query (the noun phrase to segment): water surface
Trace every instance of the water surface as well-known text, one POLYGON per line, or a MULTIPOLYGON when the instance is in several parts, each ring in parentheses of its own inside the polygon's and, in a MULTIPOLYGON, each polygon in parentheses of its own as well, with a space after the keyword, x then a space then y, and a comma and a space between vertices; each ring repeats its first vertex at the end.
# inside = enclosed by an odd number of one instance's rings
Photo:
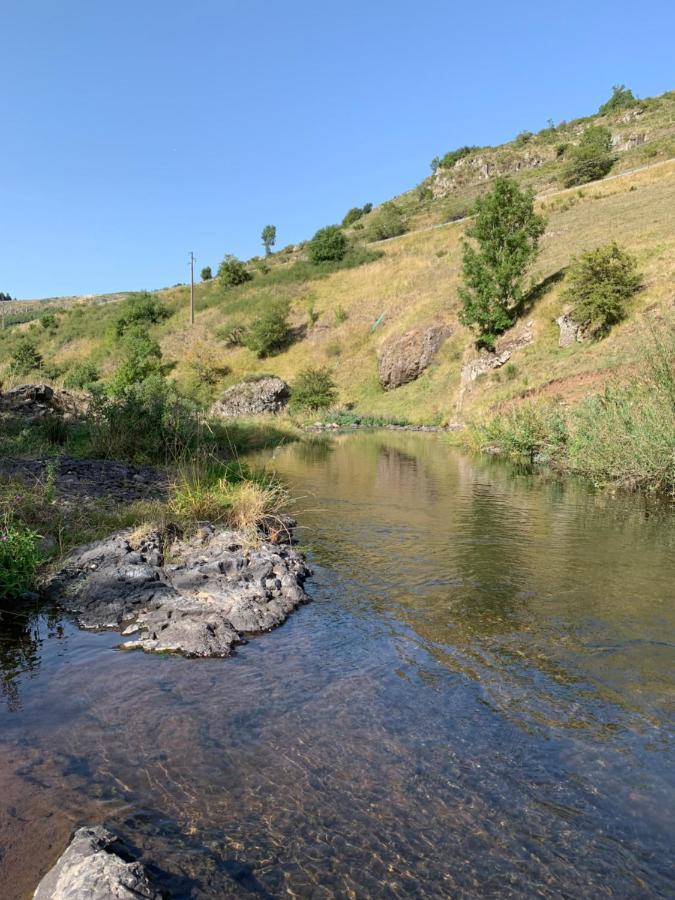
POLYGON ((440 436, 383 432, 320 440, 275 451, 271 463, 290 484, 315 576, 309 587, 313 600, 277 631, 253 640, 229 660, 192 661, 116 651, 117 635, 80 632, 67 617, 47 612, 3 619, 0 637, 0 897, 25 898, 62 850, 74 825, 101 822, 122 833, 179 897, 642 897, 672 897, 673 776, 672 769, 673 605, 675 529, 667 511, 637 498, 612 497, 575 484, 551 483, 459 454, 440 436))

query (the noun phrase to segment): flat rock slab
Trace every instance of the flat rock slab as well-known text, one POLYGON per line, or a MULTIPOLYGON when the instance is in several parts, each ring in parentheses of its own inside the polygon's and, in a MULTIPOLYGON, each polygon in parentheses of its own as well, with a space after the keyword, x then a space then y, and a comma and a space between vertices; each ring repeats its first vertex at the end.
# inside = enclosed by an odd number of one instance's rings
POLYGON ((56 495, 62 500, 109 499, 127 502, 144 499, 160 499, 166 496, 168 486, 166 476, 152 467, 139 465, 129 465, 111 460, 99 459, 86 459, 62 456, 58 457, 20 458, 5 458, 0 461, 0 476, 21 478, 30 483, 46 482, 50 469, 53 474, 56 495))
POLYGON ((121 647, 152 652, 174 652, 189 657, 226 657, 247 635, 268 631, 282 623, 294 609, 308 600, 302 586, 310 572, 302 555, 289 544, 275 544, 261 538, 254 546, 245 546, 241 534, 205 525, 188 538, 155 531, 120 531, 104 540, 76 549, 63 561, 61 570, 51 577, 46 586, 47 593, 64 608, 75 613, 82 628, 114 628, 129 638, 121 647))
POLYGON ((102 827, 81 827, 76 831, 70 844, 55 865, 43 878, 34 894, 34 900, 137 900, 142 897, 148 900, 160 900, 165 895, 154 886, 144 868, 140 863, 131 859, 125 847, 113 834, 102 827))

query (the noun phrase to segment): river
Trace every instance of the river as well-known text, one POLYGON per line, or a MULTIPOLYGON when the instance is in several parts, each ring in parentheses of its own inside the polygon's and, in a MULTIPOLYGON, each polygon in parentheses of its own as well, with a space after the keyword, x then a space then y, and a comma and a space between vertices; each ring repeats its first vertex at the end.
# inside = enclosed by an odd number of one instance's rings
POLYGON ((504 464, 462 455, 440 435, 375 432, 313 439, 257 458, 285 478, 294 496, 299 538, 316 573, 307 586, 313 600, 276 631, 252 640, 229 659, 196 661, 116 651, 117 634, 81 632, 68 617, 49 610, 3 618, 0 631, 0 893, 3 900, 28 897, 77 824, 103 823, 122 834, 177 897, 667 897, 673 893, 672 847, 675 803, 672 762, 674 641, 675 526, 671 512, 658 504, 515 471, 504 464))

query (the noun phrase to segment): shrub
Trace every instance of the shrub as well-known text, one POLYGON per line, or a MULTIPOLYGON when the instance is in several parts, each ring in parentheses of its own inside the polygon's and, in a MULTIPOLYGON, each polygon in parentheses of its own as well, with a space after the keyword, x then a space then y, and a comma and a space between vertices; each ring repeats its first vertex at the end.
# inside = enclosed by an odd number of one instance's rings
POLYGON ((97 368, 92 362, 86 361, 80 361, 74 363, 68 370, 64 379, 64 387, 71 389, 86 389, 99 380, 99 374, 97 368))
POLYGON ((614 85, 612 91, 612 96, 605 103, 601 105, 598 111, 599 115, 605 115, 634 106, 638 102, 631 90, 622 85, 614 85))
POLYGON ((164 463, 176 462, 195 452, 203 438, 203 428, 194 405, 178 397, 175 387, 158 374, 153 374, 142 382, 132 383, 111 397, 97 391, 93 399, 90 419, 92 447, 95 455, 130 461, 164 463))
POLYGON ((528 265, 537 256, 539 239, 545 230, 545 220, 534 212, 532 192, 523 192, 510 178, 497 178, 491 192, 475 202, 476 217, 466 231, 467 236, 477 242, 477 248, 465 242, 463 252, 463 283, 458 292, 463 304, 461 319, 465 325, 477 325, 481 344, 492 348, 496 336, 512 324, 517 308, 523 297, 523 280, 528 265))
POLYGON ((569 160, 563 170, 563 179, 565 186, 569 187, 582 184, 602 178, 607 175, 614 163, 616 158, 611 152, 611 132, 603 126, 591 125, 584 133, 579 144, 571 149, 569 153, 569 160))
POLYGON ((218 277, 222 285, 228 288, 237 286, 252 280, 253 276, 247 269, 244 263, 234 255, 228 254, 224 258, 219 267, 218 272, 218 277))
POLYGON ((327 261, 339 261, 343 259, 347 252, 349 245, 347 238, 338 226, 332 225, 318 230, 312 239, 309 244, 309 251, 310 259, 315 263, 319 263, 327 261))
POLYGON ((369 225, 367 233, 367 240, 372 241, 383 240, 403 234, 407 231, 407 226, 405 217, 402 211, 398 205, 391 201, 386 201, 378 210, 375 214, 369 225))
POLYGON ((530 402, 516 407, 494 417, 485 428, 482 434, 482 443, 487 444, 496 444, 501 451, 513 457, 525 457, 532 461, 550 461, 556 458, 567 443, 568 435, 567 426, 562 407, 556 403, 542 403, 530 402))
POLYGON ((201 269, 201 278, 204 282, 208 281, 212 279, 212 270, 210 266, 206 266, 201 269))
POLYGON ((602 335, 625 316, 625 303, 639 288, 641 280, 635 259, 615 243, 615 241, 573 258, 567 276, 567 286, 562 294, 563 300, 573 304, 572 317, 581 324, 589 327, 594 334, 602 335))
POLYGON ((244 345, 260 358, 264 358, 279 352, 288 344, 290 336, 290 329, 288 323, 288 303, 280 302, 270 307, 260 316, 253 321, 242 339, 244 345))
POLYGON ((13 521, 7 516, 0 523, 0 598, 5 599, 17 597, 32 588, 41 556, 39 549, 39 536, 33 531, 13 521))
POLYGON ((526 130, 519 133, 516 137, 514 141, 517 147, 521 147, 530 142, 533 136, 532 132, 526 130))
POLYGON ((362 207, 362 211, 364 215, 365 215, 369 214, 372 210, 374 205, 370 202, 368 202, 362 207))
POLYGON ((348 227, 353 224, 361 218, 364 214, 363 209, 358 207, 350 208, 343 218, 342 223, 342 227, 344 228, 348 227))
POLYGON ((110 393, 114 395, 122 393, 132 385, 143 381, 152 375, 160 372, 162 353, 158 342, 149 336, 143 326, 138 323, 127 328, 121 340, 122 345, 123 361, 116 371, 109 385, 110 393))
POLYGON ((348 314, 342 305, 337 305, 334 311, 334 315, 336 324, 339 325, 345 322, 348 318, 348 314))
POLYGON ((170 317, 170 311, 158 297, 152 295, 148 292, 140 292, 131 295, 124 301, 121 312, 117 319, 115 326, 116 335, 121 338, 127 330, 135 326, 142 326, 146 327, 152 324, 156 324, 170 317))
POLYGON ((58 321, 56 316, 52 313, 47 312, 40 316, 39 321, 42 327, 46 330, 55 330, 58 326, 58 321))
POLYGON ((43 364, 43 358, 32 341, 27 338, 22 338, 17 344, 10 357, 10 369, 13 374, 20 375, 27 375, 32 372, 41 368, 43 364))
POLYGON ((244 340, 246 333, 246 328, 242 323, 233 321, 215 329, 215 336, 224 342, 226 346, 233 347, 244 346, 244 340))
MULTIPOLYGON (((478 146, 463 146, 447 153, 438 160, 438 167, 448 169, 454 167, 459 160, 471 154, 480 149, 478 146)), ((433 168, 433 160, 432 162, 432 170, 433 168)))
POLYGON ((297 411, 302 409, 317 410, 329 407, 334 403, 337 396, 337 390, 329 369, 325 368, 307 368, 300 372, 291 389, 291 398, 289 406, 290 411, 297 411))

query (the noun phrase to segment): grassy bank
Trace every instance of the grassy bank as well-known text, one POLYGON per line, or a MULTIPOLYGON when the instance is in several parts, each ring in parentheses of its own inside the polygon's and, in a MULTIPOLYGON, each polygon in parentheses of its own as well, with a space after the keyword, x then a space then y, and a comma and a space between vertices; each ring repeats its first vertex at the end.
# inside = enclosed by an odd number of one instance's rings
POLYGON ((510 457, 548 465, 561 472, 581 475, 597 483, 666 493, 675 496, 675 325, 671 322, 651 332, 645 340, 636 373, 629 378, 610 380, 601 392, 593 393, 571 407, 555 396, 548 400, 534 400, 517 405, 473 425, 468 434, 469 443, 480 450, 496 450, 510 457))

